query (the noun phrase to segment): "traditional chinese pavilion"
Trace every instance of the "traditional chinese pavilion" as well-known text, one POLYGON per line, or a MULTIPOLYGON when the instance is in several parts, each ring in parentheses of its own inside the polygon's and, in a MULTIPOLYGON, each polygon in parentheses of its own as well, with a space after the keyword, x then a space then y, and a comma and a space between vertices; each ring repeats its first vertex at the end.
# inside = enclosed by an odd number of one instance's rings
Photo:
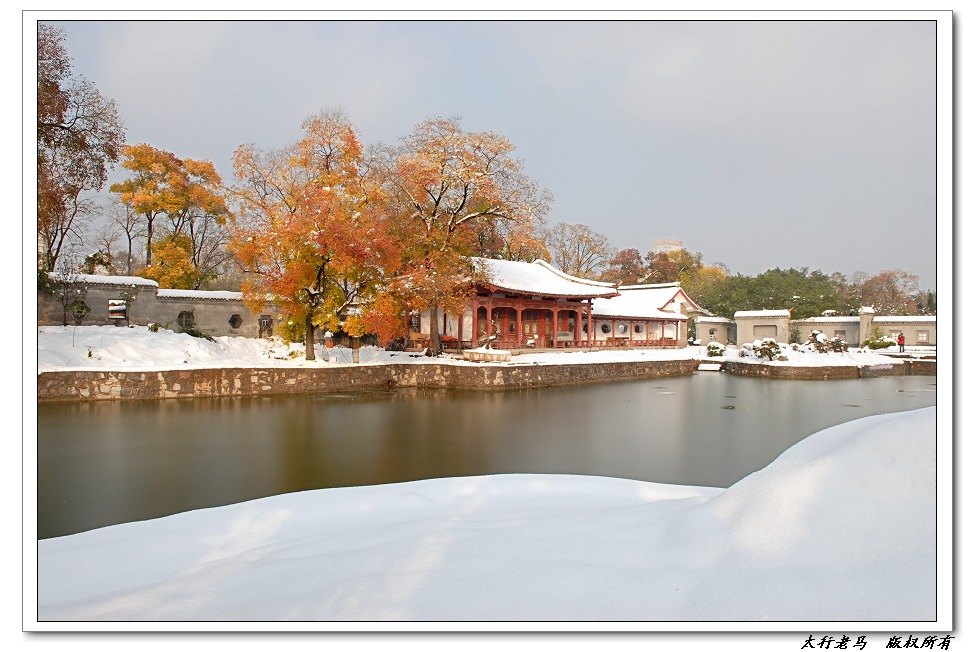
MULTIPOLYGON (((686 338, 687 311, 699 309, 677 284, 616 287, 612 284, 571 276, 540 259, 532 263, 478 258, 474 262, 482 273, 470 303, 462 316, 439 313, 439 330, 448 346, 477 347, 490 339, 495 348, 627 346, 681 346, 686 338)), ((430 334, 428 316, 424 315, 417 330, 430 334)))

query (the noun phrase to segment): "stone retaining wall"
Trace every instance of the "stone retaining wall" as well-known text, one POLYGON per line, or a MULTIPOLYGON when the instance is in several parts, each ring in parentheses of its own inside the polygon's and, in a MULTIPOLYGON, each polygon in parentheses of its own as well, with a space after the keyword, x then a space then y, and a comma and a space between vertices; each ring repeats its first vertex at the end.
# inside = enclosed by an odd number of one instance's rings
POLYGON ((229 368, 152 371, 78 371, 46 372, 38 374, 38 402, 182 398, 265 396, 296 393, 325 393, 396 387, 476 389, 496 390, 578 384, 671 376, 690 375, 696 369, 698 361, 683 360, 564 365, 523 365, 507 366, 489 365, 401 364, 308 368, 229 368))
POLYGON ((923 375, 936 375, 936 362, 928 360, 913 360, 898 364, 883 364, 864 367, 846 366, 819 366, 805 367, 759 364, 727 360, 723 363, 722 370, 735 375, 781 379, 806 380, 820 380, 866 378, 888 376, 923 375))

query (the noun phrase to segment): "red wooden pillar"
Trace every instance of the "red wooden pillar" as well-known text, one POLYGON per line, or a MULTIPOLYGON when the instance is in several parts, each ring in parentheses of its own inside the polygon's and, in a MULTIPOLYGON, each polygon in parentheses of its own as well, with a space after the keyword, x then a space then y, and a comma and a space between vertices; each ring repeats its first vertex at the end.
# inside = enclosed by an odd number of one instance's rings
POLYGON ((551 308, 552 318, 552 326, 550 335, 551 339, 551 344, 552 348, 557 348, 558 326, 558 305, 556 304, 551 308))
POLYGON ((458 352, 460 352, 462 348, 464 311, 462 309, 458 318, 457 341, 458 352))
POLYGON ((476 296, 472 303, 473 303, 472 331, 472 348, 476 348, 479 335, 479 302, 476 296))
POLYGON ((577 348, 581 342, 581 320, 582 308, 578 306, 575 311, 574 320, 574 344, 577 348))
POLYGON ((493 314, 492 299, 489 294, 487 301, 487 318, 486 333, 486 337, 490 337, 494 334, 493 325, 493 314))
POLYGON ((551 346, 556 349, 558 342, 558 329, 559 325, 558 320, 558 306, 556 303, 551 310, 552 314, 552 324, 551 335, 552 342, 551 346))
POLYGON ((630 342, 630 344, 632 344, 633 338, 633 320, 629 320, 629 327, 628 338, 630 342))
POLYGON ((518 299, 515 306, 516 320, 516 347, 521 347, 523 340, 522 317, 522 310, 523 308, 522 301, 518 299))
POLYGON ((593 340, 594 336, 593 330, 592 315, 592 300, 590 299, 588 304, 587 317, 587 326, 588 330, 587 335, 587 346, 592 347, 593 340))

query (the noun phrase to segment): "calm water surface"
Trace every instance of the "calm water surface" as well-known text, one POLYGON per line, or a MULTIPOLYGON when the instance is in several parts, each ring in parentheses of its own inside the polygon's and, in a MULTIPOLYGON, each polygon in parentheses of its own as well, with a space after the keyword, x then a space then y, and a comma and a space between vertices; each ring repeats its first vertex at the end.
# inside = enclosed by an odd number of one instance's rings
POLYGON ((860 417, 935 405, 935 377, 913 377, 818 381, 778 381, 699 371, 690 377, 490 393, 400 390, 350 395, 297 396, 268 399, 210 399, 47 405, 38 407, 38 537, 44 538, 283 493, 320 488, 390 483, 438 477, 511 473, 549 473, 599 475, 675 484, 726 487, 764 466, 797 441, 821 429, 860 417))

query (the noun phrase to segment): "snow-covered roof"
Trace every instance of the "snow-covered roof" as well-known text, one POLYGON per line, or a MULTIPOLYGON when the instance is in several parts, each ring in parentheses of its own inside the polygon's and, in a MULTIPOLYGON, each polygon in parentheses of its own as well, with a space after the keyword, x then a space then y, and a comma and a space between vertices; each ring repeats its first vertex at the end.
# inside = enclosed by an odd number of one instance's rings
POLYGON ((171 289, 160 289, 157 293, 157 298, 164 299, 195 299, 212 300, 239 301, 243 299, 243 293, 231 291, 214 291, 171 289))
POLYGON ((475 265, 483 271, 493 287, 502 290, 537 296, 577 297, 582 298, 608 297, 615 296, 617 292, 614 284, 589 280, 568 275, 542 260, 537 260, 532 263, 482 258, 473 258, 475 265))
POLYGON ((698 316, 695 320, 699 323, 730 323, 731 320, 723 317, 717 316, 698 316))
POLYGON ((661 284, 651 284, 620 286, 619 291, 624 292, 639 292, 644 301, 660 309, 666 309, 672 302, 680 302, 692 310, 699 312, 703 312, 702 308, 688 296, 680 286, 679 281, 661 284))
POLYGON ((770 318, 777 317, 789 317, 791 313, 789 310, 758 310, 754 311, 736 311, 733 318, 737 319, 741 317, 766 317, 770 318))
POLYGON ((153 280, 132 276, 116 276, 84 274, 66 274, 54 273, 50 276, 56 280, 92 285, 145 286, 152 287, 158 287, 158 283, 153 280))
POLYGON ((666 287, 646 286, 625 286, 619 288, 619 296, 608 298, 601 298, 593 300, 593 315, 599 317, 608 317, 679 320, 684 320, 688 318, 678 311, 663 310, 680 291, 679 285, 670 284, 666 287))
POLYGON ((875 317, 873 320, 874 323, 935 323, 938 317, 934 316, 922 316, 889 316, 875 317))

